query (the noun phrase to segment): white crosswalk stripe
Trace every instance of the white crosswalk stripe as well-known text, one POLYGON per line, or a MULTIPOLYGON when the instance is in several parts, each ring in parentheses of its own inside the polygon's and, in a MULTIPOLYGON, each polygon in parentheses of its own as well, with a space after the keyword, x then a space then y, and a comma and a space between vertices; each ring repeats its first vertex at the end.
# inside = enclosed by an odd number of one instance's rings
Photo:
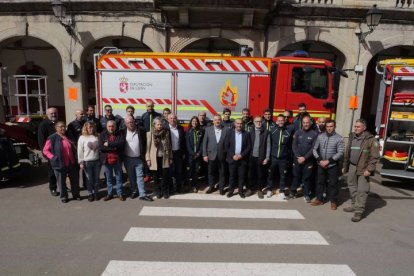
POLYGON ((284 244, 321 245, 328 245, 328 243, 317 231, 302 231, 280 230, 240 230, 218 229, 192 229, 170 228, 148 228, 132 227, 124 238, 124 241, 137 242, 152 242, 175 243, 204 243, 235 244, 265 244, 269 245, 284 244), (282 240, 280 237, 284 237, 282 240))
POLYGON ((158 262, 124 261, 110 261, 103 274, 104 276, 117 275, 140 275, 163 276, 167 275, 172 276, 198 275, 199 276, 230 276, 259 275, 263 276, 272 275, 297 276, 295 275, 307 276, 324 275, 347 276, 352 276, 356 275, 349 266, 345 265, 315 264, 302 264, 280 263, 211 263, 189 262, 158 262))
POLYGON ((140 212, 139 216, 155 216, 178 217, 202 217, 225 218, 240 218, 273 219, 305 219, 297 210, 285 210, 263 209, 242 209, 220 208, 196 208, 174 207, 156 207, 144 206, 140 212))
MULTIPOLYGON (((239 276, 248 275, 329 275, 350 276, 356 275, 347 264, 326 264, 304 263, 262 263, 259 256, 258 263, 230 262, 221 262, 218 254, 216 262, 207 262, 191 261, 191 253, 186 262, 160 261, 155 260, 147 261, 131 261, 113 260, 109 262, 102 275, 181 275, 211 275, 230 276, 235 275, 239 276)), ((229 229, 204 229, 188 227, 187 222, 187 228, 131 227, 122 241, 132 244, 139 243, 151 243, 175 245, 173 244, 205 244, 211 246, 218 245, 222 246, 239 245, 263 245, 270 246, 291 245, 300 250, 300 245, 313 246, 329 246, 328 242, 318 231, 282 230, 263 230, 229 229)), ((225 223, 228 218, 251 221, 257 219, 278 220, 295 220, 299 222, 305 219, 298 210, 271 209, 265 205, 269 209, 220 208, 215 207, 211 208, 200 207, 196 208, 180 207, 144 206, 139 213, 139 217, 145 217, 151 221, 151 217, 157 220, 164 217, 180 217, 191 223, 195 218, 210 218, 221 219, 225 223)), ((236 196, 230 199, 216 194, 187 194, 171 196, 172 202, 182 201, 197 200, 206 201, 205 205, 215 205, 217 200, 250 201, 279 203, 284 201, 276 197, 261 199, 254 197, 243 199, 236 196)))

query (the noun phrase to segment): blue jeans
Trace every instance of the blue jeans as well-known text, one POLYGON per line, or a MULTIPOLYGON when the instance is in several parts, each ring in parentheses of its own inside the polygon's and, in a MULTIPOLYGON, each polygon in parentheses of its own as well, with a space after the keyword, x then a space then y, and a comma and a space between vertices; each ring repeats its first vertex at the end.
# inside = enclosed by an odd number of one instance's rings
POLYGON ((138 157, 129 157, 125 156, 124 163, 127 172, 131 187, 131 192, 137 194, 139 191, 139 196, 142 197, 146 196, 145 187, 144 181, 143 164, 142 160, 138 157))
POLYGON ((117 196, 122 196, 122 167, 121 163, 110 165, 112 164, 104 164, 104 171, 106 176, 107 182, 108 195, 110 196, 112 195, 113 185, 113 173, 115 173, 116 185, 117 196))
POLYGON ((94 160, 96 161, 86 161, 85 164, 85 169, 86 179, 87 185, 86 185, 89 195, 94 194, 98 194, 99 190, 99 180, 101 165, 99 160, 94 160))

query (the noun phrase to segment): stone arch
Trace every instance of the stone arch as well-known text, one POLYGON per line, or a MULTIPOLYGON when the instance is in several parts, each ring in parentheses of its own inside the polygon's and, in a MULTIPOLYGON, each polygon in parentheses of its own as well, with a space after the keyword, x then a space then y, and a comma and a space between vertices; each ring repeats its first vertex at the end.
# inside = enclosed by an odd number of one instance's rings
POLYGON ((390 36, 384 36, 384 39, 374 42, 368 41, 365 45, 364 51, 361 53, 360 62, 362 64, 368 64, 374 56, 393 48, 398 47, 409 47, 413 46, 412 36, 401 34, 390 36), (409 37, 411 40, 409 41, 409 37))
MULTIPOLYGON (((0 42, 0 61, 7 67, 6 72, 10 77, 16 74, 41 74, 47 76, 47 88, 49 96, 48 102, 49 106, 56 106, 63 120, 65 116, 65 104, 63 90, 63 77, 61 52, 53 45, 48 41, 32 36, 22 36, 21 35, 8 37, 0 42)), ((40 112, 38 98, 30 98, 29 105, 29 109, 30 113, 35 113, 40 112)), ((18 103, 17 98, 14 98, 9 101, 10 110, 14 111, 18 104, 23 107, 22 112, 27 113, 25 104, 18 103)), ((29 83, 28 90, 30 94, 37 93, 37 90, 45 90, 43 83, 39 88, 37 84, 29 83)), ((12 85, 11 94, 15 94, 16 90, 26 91, 12 85)), ((20 85, 25 85, 23 81, 20 85)))
POLYGON ((220 53, 229 53, 233 55, 238 55, 240 50, 240 44, 230 39, 219 37, 207 37, 205 38, 197 39, 193 39, 192 43, 188 43, 183 47, 181 48, 180 52, 187 52, 220 53))
POLYGON ((133 52, 151 52, 152 49, 140 41, 132 37, 120 36, 107 36, 90 42, 84 47, 80 58, 80 62, 82 69, 83 75, 82 73, 81 79, 84 95, 85 103, 87 104, 96 105, 94 74, 93 58, 93 54, 97 53, 105 46, 114 46, 124 51, 133 52))
POLYGON ((381 76, 377 74, 375 69, 377 62, 383 60, 387 59, 400 58, 414 58, 414 45, 394 45, 380 51, 375 51, 371 58, 367 64, 366 68, 365 81, 363 93, 363 99, 361 107, 361 117, 366 119, 368 122, 369 130, 374 132, 376 127, 380 127, 375 125, 375 120, 377 111, 377 107, 379 99, 379 95, 380 85, 381 76))
POLYGON ((335 66, 340 67, 338 68, 343 68, 345 61, 345 55, 338 49, 334 46, 325 42, 321 41, 308 40, 304 40, 291 44, 289 44, 279 50, 276 56, 286 55, 291 53, 297 50, 303 50, 307 52, 310 57, 327 59, 333 62, 335 66))
POLYGON ((12 40, 17 39, 21 37, 30 37, 38 39, 46 42, 55 48, 59 53, 61 60, 68 60, 70 56, 69 50, 63 41, 59 40, 58 37, 60 37, 58 33, 54 33, 54 28, 49 28, 53 33, 47 32, 47 33, 43 30, 37 27, 33 26, 29 26, 28 31, 29 29, 29 36, 23 31, 21 29, 15 28, 8 29, 0 32, 0 45, 12 40))

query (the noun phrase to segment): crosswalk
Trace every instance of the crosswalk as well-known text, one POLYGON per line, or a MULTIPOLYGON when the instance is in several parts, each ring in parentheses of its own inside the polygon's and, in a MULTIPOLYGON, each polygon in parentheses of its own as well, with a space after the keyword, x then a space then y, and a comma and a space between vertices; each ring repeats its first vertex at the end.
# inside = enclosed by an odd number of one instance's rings
MULTIPOLYGON (((199 244, 201 249, 203 245, 215 246, 248 245, 255 246, 259 245, 274 246, 292 245, 317 246, 328 247, 329 243, 318 231, 296 230, 271 230, 229 229, 226 224, 227 219, 232 218, 245 220, 249 222, 255 219, 297 221, 304 221, 305 217, 298 210, 276 209, 217 208, 215 202, 223 197, 216 195, 206 195, 198 197, 181 195, 171 199, 172 202, 182 200, 198 200, 211 202, 212 208, 198 207, 193 208, 183 207, 143 206, 138 216, 156 220, 163 218, 182 218, 189 221, 186 226, 190 225, 194 227, 179 228, 163 227, 144 227, 132 226, 124 237, 123 242, 130 244, 143 243, 154 244, 199 244), (201 229, 196 221, 201 218, 213 218, 222 221, 222 229, 201 229)), ((149 261, 139 260, 133 261, 111 260, 106 267, 102 275, 106 276, 113 275, 229 275, 346 275, 356 275, 348 265, 342 264, 284 263, 262 263, 258 257, 258 262, 207 262, 191 261, 191 254, 186 262, 161 261, 153 260, 149 261)), ((264 202, 268 201, 256 200, 264 202)))

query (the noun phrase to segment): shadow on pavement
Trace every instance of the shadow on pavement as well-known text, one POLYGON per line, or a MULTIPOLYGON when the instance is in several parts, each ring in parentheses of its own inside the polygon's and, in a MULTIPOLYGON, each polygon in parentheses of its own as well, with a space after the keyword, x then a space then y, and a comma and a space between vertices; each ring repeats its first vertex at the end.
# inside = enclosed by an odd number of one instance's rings
POLYGON ((0 183, 0 189, 11 188, 27 188, 35 186, 42 185, 48 182, 48 178, 47 165, 43 165, 39 167, 34 167, 27 163, 22 163, 21 168, 17 174, 11 177, 9 181, 0 183))
POLYGON ((379 195, 375 193, 370 193, 368 196, 368 197, 366 205, 365 214, 363 215, 367 216, 372 213, 376 210, 385 207, 387 204, 387 202, 379 195))

